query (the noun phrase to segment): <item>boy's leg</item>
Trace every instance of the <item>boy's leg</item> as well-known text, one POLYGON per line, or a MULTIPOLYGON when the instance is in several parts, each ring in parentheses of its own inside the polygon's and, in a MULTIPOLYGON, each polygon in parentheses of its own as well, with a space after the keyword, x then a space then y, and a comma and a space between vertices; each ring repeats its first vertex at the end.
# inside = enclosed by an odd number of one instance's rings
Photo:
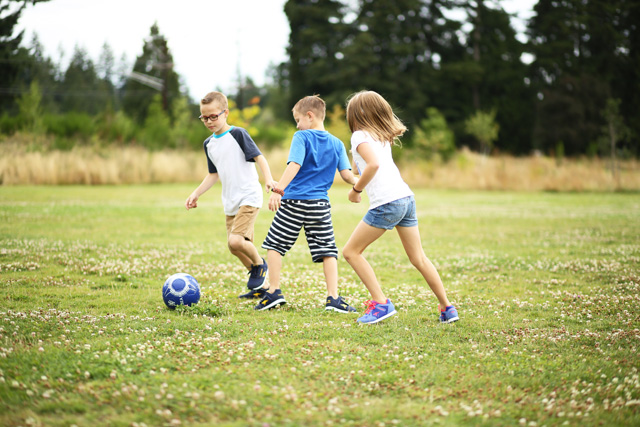
POLYGON ((291 210, 297 203, 285 199, 276 213, 263 243, 262 248, 267 250, 267 262, 269 266, 269 277, 270 289, 271 293, 280 288, 280 275, 282 263, 282 258, 291 248, 297 239, 302 225, 302 221, 296 218, 295 209, 291 210))
POLYGON ((386 303, 387 299, 385 295, 382 291, 373 269, 362 254, 368 246, 384 234, 386 230, 370 226, 361 221, 351 235, 342 252, 345 259, 351 266, 369 291, 373 300, 379 303, 386 303))
POLYGON ((337 259, 333 257, 323 257, 323 268, 326 282, 327 286, 327 295, 334 298, 338 298, 338 272, 337 259))
POLYGON ((305 234, 310 251, 314 262, 322 262, 325 279, 327 287, 327 295, 335 299, 338 298, 338 268, 337 263, 338 249, 335 243, 335 240, 331 216, 331 207, 329 201, 319 200, 309 200, 305 201, 308 217, 305 222, 305 234))
POLYGON ((282 255, 274 250, 267 250, 267 262, 269 266, 269 272, 268 270, 269 280, 269 288, 268 292, 272 293, 279 289, 280 289, 280 276, 282 265, 282 255))
POLYGON ((260 265, 264 263, 253 243, 245 239, 243 236, 235 234, 231 234, 228 239, 228 246, 231 253, 238 258, 244 264, 247 269, 250 269, 252 265, 260 265))
POLYGON ((262 265, 263 261, 253 243, 253 232, 255 222, 259 209, 251 206, 241 206, 239 210, 235 216, 228 216, 226 221, 228 241, 228 247, 231 253, 239 259, 247 269, 251 269, 251 265, 262 265))
POLYGON ((435 295, 438 299, 441 307, 446 307, 451 305, 448 299, 441 279, 436 269, 430 260, 426 256, 422 247, 418 227, 402 227, 398 226, 396 229, 411 263, 418 269, 435 295))

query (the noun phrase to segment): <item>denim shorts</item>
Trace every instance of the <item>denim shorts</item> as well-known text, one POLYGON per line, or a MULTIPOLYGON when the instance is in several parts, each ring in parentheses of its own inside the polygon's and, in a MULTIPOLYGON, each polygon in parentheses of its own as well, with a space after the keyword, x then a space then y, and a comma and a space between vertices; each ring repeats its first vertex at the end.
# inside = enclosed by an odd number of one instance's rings
POLYGON ((372 209, 367 212, 363 219, 366 224, 376 228, 390 230, 397 226, 404 227, 412 227, 418 225, 416 210, 415 200, 413 196, 409 196, 385 204, 372 209))

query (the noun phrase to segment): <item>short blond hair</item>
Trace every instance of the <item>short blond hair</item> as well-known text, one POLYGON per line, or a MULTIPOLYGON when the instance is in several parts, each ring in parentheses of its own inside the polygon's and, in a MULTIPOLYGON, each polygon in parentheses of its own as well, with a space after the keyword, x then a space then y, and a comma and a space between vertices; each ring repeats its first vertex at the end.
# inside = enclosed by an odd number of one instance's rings
POLYGON ((228 101, 226 96, 220 92, 214 91, 215 92, 210 92, 205 95, 200 101, 201 105, 211 104, 212 103, 217 102, 225 111, 228 107, 228 101))
POLYGON ((366 131, 382 143, 398 144, 399 138, 408 130, 402 122, 394 113, 389 103, 380 95, 373 91, 362 91, 351 95, 348 99, 346 110, 347 121, 352 133, 359 130, 366 131))
POLYGON ((317 95, 313 95, 311 96, 307 96, 303 98, 296 103, 292 109, 292 113, 306 114, 306 112, 311 111, 322 120, 324 120, 326 113, 326 104, 324 100, 317 95))

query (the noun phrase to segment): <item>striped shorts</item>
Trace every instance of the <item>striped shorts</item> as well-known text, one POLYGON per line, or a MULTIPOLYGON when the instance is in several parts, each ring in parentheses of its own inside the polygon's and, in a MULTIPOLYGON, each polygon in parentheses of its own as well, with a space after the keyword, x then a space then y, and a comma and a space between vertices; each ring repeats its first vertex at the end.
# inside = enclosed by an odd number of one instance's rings
POLYGON ((297 239, 302 227, 304 227, 306 239, 310 250, 313 262, 318 263, 322 262, 325 257, 338 257, 338 251, 335 241, 330 211, 331 207, 329 202, 323 199, 311 200, 301 200, 283 199, 280 207, 276 212, 266 238, 262 244, 262 248, 275 251, 284 256, 291 248, 297 239))

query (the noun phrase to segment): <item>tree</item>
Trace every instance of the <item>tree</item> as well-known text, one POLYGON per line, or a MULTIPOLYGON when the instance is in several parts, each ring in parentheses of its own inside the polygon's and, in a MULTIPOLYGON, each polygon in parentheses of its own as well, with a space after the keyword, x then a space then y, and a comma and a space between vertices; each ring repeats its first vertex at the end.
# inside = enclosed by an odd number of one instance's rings
POLYGON ((460 139, 464 141, 464 135, 459 131, 466 118, 478 110, 496 110, 496 120, 500 126, 500 133, 495 143, 496 147, 511 152, 520 153, 529 151, 532 144, 531 136, 534 92, 527 83, 528 67, 521 60, 526 45, 517 39, 517 34, 511 23, 511 17, 500 5, 498 1, 470 0, 455 0, 454 5, 466 13, 465 19, 459 23, 463 26, 458 33, 465 45, 464 54, 443 64, 442 68, 445 73, 443 79, 447 89, 446 97, 438 97, 438 102, 445 105, 436 105, 444 111, 458 132, 460 139))
POLYGON ((93 61, 89 58, 85 49, 76 46, 73 53, 71 60, 63 76, 58 97, 63 112, 75 111, 91 114, 96 114, 104 109, 105 105, 105 99, 99 91, 99 79, 93 61))
POLYGON ((357 17, 353 22, 352 35, 345 44, 345 70, 342 79, 350 91, 365 89, 375 90, 383 95, 398 111, 407 125, 416 124, 421 119, 426 107, 440 99, 441 79, 446 76, 439 70, 442 61, 461 54, 455 31, 460 27, 444 16, 441 9, 450 2, 443 0, 378 0, 376 1, 361 1, 357 17))
POLYGON ((289 99, 289 110, 298 100, 307 95, 318 94, 322 96, 329 105, 344 102, 336 95, 343 86, 340 81, 339 72, 343 55, 341 51, 342 43, 346 36, 347 27, 344 23, 344 4, 335 0, 288 0, 285 5, 284 10, 287 16, 291 30, 287 50, 290 59, 286 65, 286 73, 281 73, 281 77, 288 79, 289 99))
POLYGON ((529 25, 532 53, 536 56, 531 68, 531 79, 538 93, 535 139, 539 148, 548 149, 561 140, 565 143, 567 154, 577 154, 586 152, 587 147, 596 141, 605 122, 601 112, 605 107, 608 98, 621 98, 621 112, 630 123, 637 123, 632 119, 640 115, 639 76, 639 40, 637 20, 640 16, 637 3, 624 0, 540 0, 533 9, 536 13, 529 25))
POLYGON ((420 123, 419 127, 417 128, 413 146, 423 156, 427 158, 431 158, 436 155, 440 156, 444 161, 448 161, 452 157, 455 152, 455 138, 454 134, 448 125, 445 117, 438 109, 431 107, 426 110, 426 117, 420 123))
POLYGON ((24 51, 19 55, 21 42, 24 35, 24 30, 14 35, 14 29, 25 7, 30 3, 34 5, 49 0, 0 0, 0 76, 2 76, 2 87, 0 87, 0 106, 4 109, 13 103, 16 93, 10 89, 21 71, 24 64, 24 51))
POLYGON ((623 118, 620 114, 619 108, 621 101, 617 99, 608 98, 606 106, 602 113, 607 124, 603 127, 603 139, 609 147, 610 151, 611 165, 611 172, 615 179, 618 180, 617 153, 617 147, 618 141, 626 138, 629 134, 630 130, 626 125, 623 118))
POLYGON ((478 111, 465 121, 465 128, 466 132, 474 137, 480 144, 481 151, 485 154, 488 154, 498 136, 499 126, 495 121, 496 114, 495 110, 488 112, 478 111))
POLYGON ((168 113, 175 99, 181 96, 179 77, 173 68, 173 58, 168 46, 166 38, 161 34, 157 24, 151 26, 149 38, 145 39, 142 54, 138 56, 133 67, 133 72, 138 74, 131 74, 127 79, 122 90, 123 94, 123 107, 125 111, 140 122, 147 116, 147 112, 155 95, 160 91, 162 108, 168 113), (155 89, 140 82, 145 80, 139 76, 147 77, 151 81, 159 82, 159 86, 155 89))
POLYGON ((35 134, 41 134, 44 130, 44 126, 42 116, 42 109, 41 105, 42 95, 37 81, 33 81, 31 84, 28 92, 23 93, 17 101, 21 119, 24 124, 25 129, 35 134))

